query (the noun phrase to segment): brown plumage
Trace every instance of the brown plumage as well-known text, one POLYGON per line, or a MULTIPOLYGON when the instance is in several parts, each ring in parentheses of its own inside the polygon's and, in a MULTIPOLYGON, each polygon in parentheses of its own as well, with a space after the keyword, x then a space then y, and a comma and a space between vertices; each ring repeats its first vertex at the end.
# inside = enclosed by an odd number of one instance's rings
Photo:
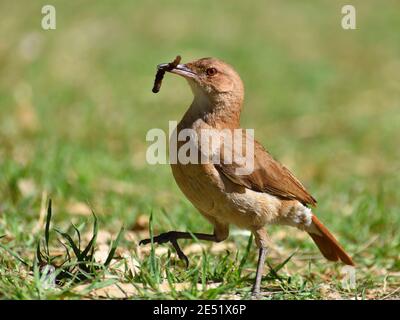
MULTIPOLYGON (((224 138, 218 141, 216 148, 207 150, 205 146, 196 142, 195 149, 198 153, 196 158, 207 153, 207 160, 214 159, 215 154, 220 157, 220 162, 186 163, 178 158, 178 162, 171 165, 173 175, 178 185, 184 194, 207 220, 214 225, 214 234, 193 233, 198 239, 218 242, 226 239, 229 234, 229 226, 232 224, 251 231, 254 235, 256 244, 259 249, 259 257, 253 294, 259 293, 268 239, 264 226, 270 224, 288 225, 308 232, 326 258, 332 261, 341 260, 344 264, 354 265, 353 261, 345 252, 334 237, 312 213, 308 205, 315 206, 316 201, 296 177, 283 165, 278 162, 251 136, 240 128, 240 116, 243 104, 244 90, 242 81, 233 67, 220 60, 213 58, 204 58, 185 64, 179 64, 168 71, 184 77, 188 82, 194 95, 194 99, 176 129, 178 135, 188 128, 196 133, 200 141, 206 131, 214 131, 218 137, 223 137, 223 132, 232 132, 236 129, 240 130, 242 142, 254 142, 254 154, 242 147, 238 147, 235 143, 230 145, 224 138), (244 174, 238 174, 237 169, 245 169, 247 162, 235 161, 235 156, 244 152, 249 156, 254 169, 244 174), (229 155, 233 155, 233 162, 226 161, 229 155)), ((180 257, 188 263, 188 260, 178 245, 177 239, 192 239, 192 233, 172 231, 153 238, 155 243, 171 242, 180 257)), ((170 142, 180 149, 185 145, 185 141, 176 141, 173 134, 170 142)), ((158 69, 165 69, 169 64, 162 64, 158 69)), ((150 239, 145 239, 140 244, 150 243, 150 239)))
POLYGON ((239 166, 234 164, 225 164, 223 160, 217 167, 223 174, 233 182, 255 191, 268 193, 282 199, 297 200, 305 205, 309 204, 315 206, 317 202, 309 193, 297 178, 284 166, 275 160, 263 147, 260 143, 255 140, 254 145, 255 149, 254 154, 254 171, 248 175, 242 175, 240 176, 235 174, 235 170, 239 166))
POLYGON ((321 235, 309 232, 309 234, 316 244, 320 250, 324 257, 330 261, 336 261, 340 260, 344 263, 348 265, 354 266, 355 265, 352 259, 343 249, 335 238, 323 224, 319 221, 315 215, 313 215, 312 218, 313 223, 321 235))

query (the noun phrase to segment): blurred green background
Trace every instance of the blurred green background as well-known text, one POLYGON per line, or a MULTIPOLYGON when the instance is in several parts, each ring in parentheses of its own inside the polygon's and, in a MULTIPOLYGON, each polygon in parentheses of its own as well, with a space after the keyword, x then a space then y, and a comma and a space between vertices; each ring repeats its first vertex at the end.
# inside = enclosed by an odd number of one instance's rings
MULTIPOLYGON (((166 74, 161 92, 156 95, 151 92, 156 64, 170 61, 179 53, 184 62, 207 56, 219 57, 235 67, 244 81, 246 94, 242 126, 255 129, 256 138, 278 159, 289 167, 319 201, 316 212, 341 239, 350 252, 355 252, 374 237, 379 236, 364 254, 362 265, 369 268, 377 264, 387 272, 399 272, 399 251, 400 113, 400 3, 396 1, 351 1, 357 11, 357 30, 343 30, 341 26, 341 8, 346 1, 199 1, 17 1, 1 0, 0 9, 0 234, 6 234, 17 244, 28 243, 40 209, 43 195, 52 195, 56 212, 55 220, 68 224, 74 212, 81 213, 81 204, 90 201, 108 230, 115 232, 121 224, 132 225, 140 214, 149 215, 153 210, 156 222, 162 219, 158 214, 163 208, 178 229, 206 232, 211 230, 178 190, 167 165, 150 166, 146 162, 146 132, 153 127, 168 130, 168 120, 179 120, 191 101, 191 93, 184 80, 166 74), (41 28, 41 7, 46 4, 55 5, 57 12, 57 29, 46 31, 41 28)), ((280 239, 284 246, 300 246, 293 239, 280 239)), ((158 225, 156 231, 166 231, 167 225, 158 225)), ((303 248, 315 249, 309 241, 303 248)))

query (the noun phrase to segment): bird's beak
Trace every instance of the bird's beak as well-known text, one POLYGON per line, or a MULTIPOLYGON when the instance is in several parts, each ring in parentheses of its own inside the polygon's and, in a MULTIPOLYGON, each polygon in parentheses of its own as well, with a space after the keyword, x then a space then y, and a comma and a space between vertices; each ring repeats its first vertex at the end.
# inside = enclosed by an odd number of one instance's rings
MULTIPOLYGON (((187 66, 188 65, 182 64, 178 64, 176 67, 171 70, 166 70, 169 72, 180 75, 186 78, 196 78, 197 76, 198 75, 187 66)), ((158 69, 162 69, 166 68, 168 64, 166 63, 162 64, 157 65, 158 69)))

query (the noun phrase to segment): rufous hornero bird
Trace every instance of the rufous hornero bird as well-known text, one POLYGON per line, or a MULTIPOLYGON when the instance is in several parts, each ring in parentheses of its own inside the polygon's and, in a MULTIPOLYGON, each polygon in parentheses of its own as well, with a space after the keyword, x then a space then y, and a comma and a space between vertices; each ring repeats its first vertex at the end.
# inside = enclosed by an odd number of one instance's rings
MULTIPOLYGON (((229 226, 232 224, 240 228, 249 230, 253 233, 259 253, 256 275, 252 291, 253 296, 259 296, 264 263, 269 241, 264 226, 272 224, 293 226, 308 233, 314 241, 324 257, 330 261, 341 261, 347 265, 354 265, 352 260, 335 238, 309 208, 316 205, 316 201, 295 176, 284 166, 277 161, 251 136, 242 130, 242 142, 253 139, 253 170, 245 174, 238 174, 237 169, 245 164, 235 162, 235 154, 243 151, 243 144, 236 148, 234 143, 229 150, 232 152, 231 161, 223 161, 227 157, 223 138, 220 145, 212 150, 201 150, 202 144, 197 142, 196 148, 199 154, 214 155, 219 152, 220 162, 181 163, 178 158, 177 163, 171 164, 173 175, 180 189, 195 207, 214 227, 214 234, 193 233, 177 231, 171 231, 154 237, 153 241, 158 244, 171 242, 180 258, 188 263, 188 259, 179 247, 177 239, 193 239, 193 234, 197 239, 218 242, 224 241, 229 236, 229 226)), ((159 64, 158 69, 179 75, 186 79, 194 95, 193 100, 176 129, 178 135, 183 129, 192 129, 199 137, 208 130, 215 132, 232 132, 236 129, 240 129, 240 118, 244 97, 244 88, 241 78, 232 66, 216 58, 203 58, 184 64, 159 64)), ((172 141, 179 149, 188 141, 172 141)), ((151 239, 144 239, 139 244, 148 244, 151 239)))

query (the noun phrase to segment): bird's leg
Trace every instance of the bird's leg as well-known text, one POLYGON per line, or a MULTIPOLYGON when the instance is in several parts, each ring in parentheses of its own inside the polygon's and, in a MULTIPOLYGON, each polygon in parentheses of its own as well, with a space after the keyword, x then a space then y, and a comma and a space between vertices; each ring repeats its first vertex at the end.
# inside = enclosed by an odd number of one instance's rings
POLYGON ((265 257, 267 252, 267 248, 263 247, 259 247, 259 255, 256 273, 256 276, 254 284, 252 290, 252 296, 256 298, 260 295, 260 289, 263 271, 264 269, 265 257))
MULTIPOLYGON (((179 246, 177 239, 193 239, 193 236, 200 240, 203 240, 216 242, 223 241, 215 233, 213 234, 194 233, 192 234, 188 232, 171 231, 169 232, 163 233, 157 236, 153 237, 153 242, 158 244, 162 244, 167 242, 171 242, 177 253, 180 259, 185 261, 187 268, 189 264, 189 261, 187 257, 183 252, 179 246)), ((144 245, 150 243, 152 239, 144 239, 139 242, 139 245, 144 245)))
POLYGON ((257 246, 259 249, 259 254, 257 266, 256 275, 255 281, 252 290, 252 298, 258 299, 260 294, 260 290, 262 277, 263 273, 266 254, 268 250, 267 249, 267 244, 268 240, 267 235, 264 229, 259 229, 253 232, 253 233, 255 237, 255 241, 257 246))

